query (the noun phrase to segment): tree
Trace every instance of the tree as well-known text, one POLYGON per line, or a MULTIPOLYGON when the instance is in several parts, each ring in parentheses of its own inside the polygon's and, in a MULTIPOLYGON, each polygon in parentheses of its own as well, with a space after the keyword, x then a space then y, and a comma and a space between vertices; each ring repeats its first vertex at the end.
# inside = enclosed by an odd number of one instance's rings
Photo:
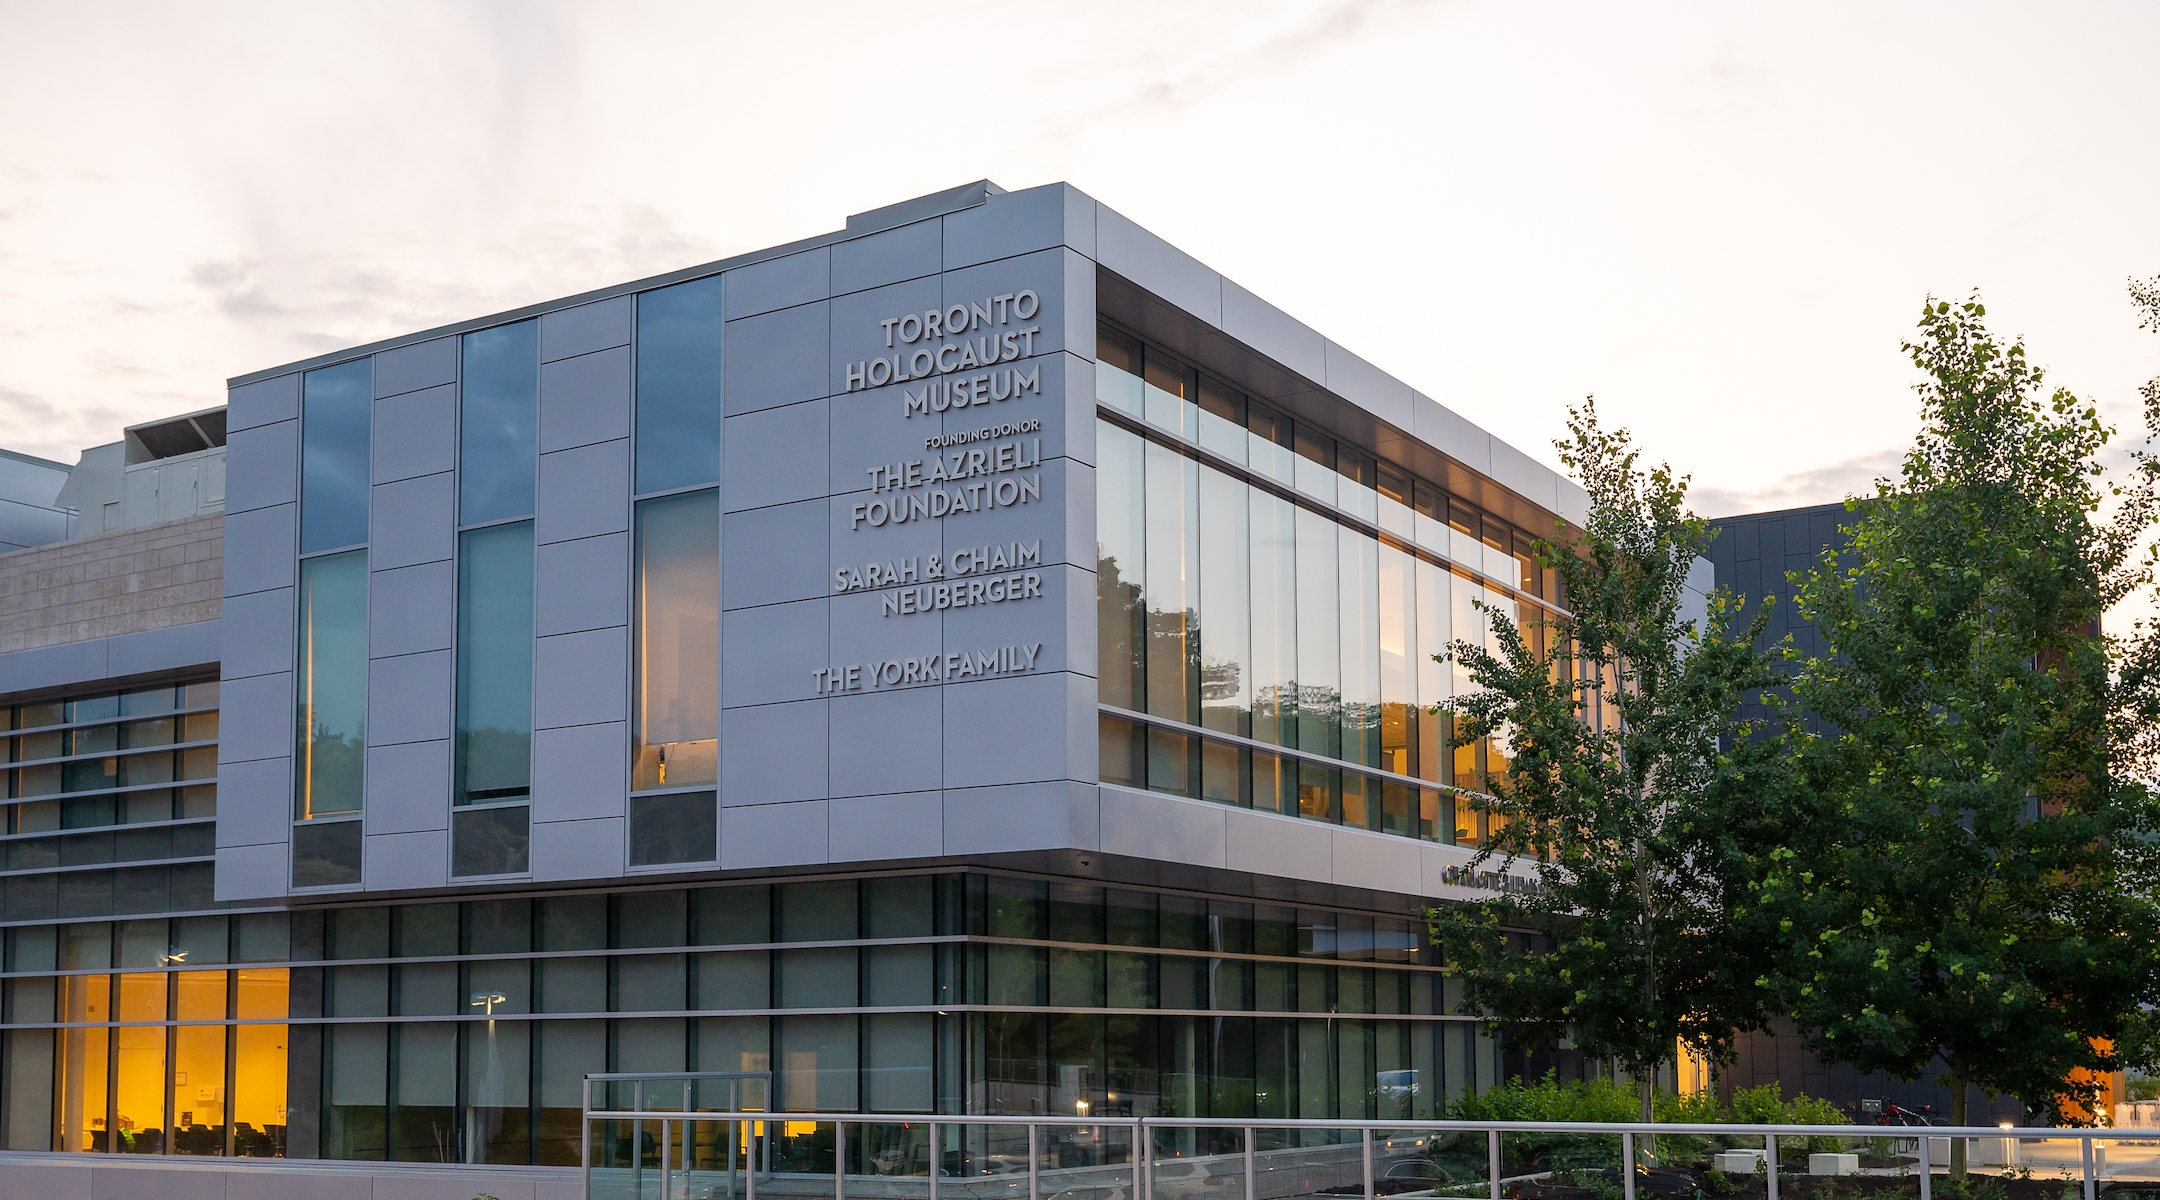
MULTIPOLYGON (((1760 900, 1789 938, 1773 985, 1817 1054, 1912 1079, 1939 1056, 1949 1069, 1953 1124, 1965 1124, 1968 1085, 2027 1099, 2089 1098, 2093 1085, 2071 1082, 2072 1068, 2110 1071, 2120 1056, 2110 1045, 2156 995, 2156 929, 2150 842, 2160 818, 2133 756, 2152 724, 2156 656, 2148 632, 2102 637, 2101 614, 2153 575, 2138 543, 2154 517, 2155 462, 2139 453, 2125 483, 2103 489, 2099 456, 2111 434, 2092 405, 2063 390, 2049 394, 2021 344, 2003 345, 1988 333, 1979 299, 1928 302, 1907 353, 1920 371, 1923 427, 1897 478, 1852 506, 1844 568, 1834 552, 1798 584, 1801 611, 1817 625, 1826 654, 1805 660, 1794 680, 1795 700, 1822 721, 1817 734, 1794 734, 1796 753, 1825 792, 1828 809, 1769 858, 1760 900)), ((1964 1175, 1964 1142, 1953 1141, 1953 1174, 1964 1175)), ((2147 389, 2147 423, 2160 413, 2160 393, 2147 389)))
POLYGON ((1774 662, 1753 647, 1767 609, 1743 623, 1741 607, 1720 590, 1695 613, 1685 584, 1712 531, 1684 508, 1686 481, 1663 466, 1641 471, 1627 432, 1601 429, 1593 401, 1570 413, 1570 438, 1555 445, 1589 492, 1590 508, 1579 545, 1538 544, 1541 560, 1558 571, 1567 608, 1537 640, 1493 613, 1500 654, 1457 640, 1450 651, 1481 690, 1455 701, 1458 745, 1484 735, 1507 740, 1509 764, 1476 802, 1493 816, 1474 862, 1498 859, 1535 873, 1536 890, 1428 912, 1430 926, 1472 1004, 1536 1044, 1568 1037, 1590 1055, 1615 1060, 1638 1080, 1642 1120, 1651 1120, 1655 1070, 1674 1059, 1680 1042, 1714 1061, 1730 1060, 1734 1034, 1767 1021, 1764 942, 1744 921, 1751 867, 1768 849, 1788 795, 1778 744, 1735 716, 1742 704, 1783 681, 1774 662))

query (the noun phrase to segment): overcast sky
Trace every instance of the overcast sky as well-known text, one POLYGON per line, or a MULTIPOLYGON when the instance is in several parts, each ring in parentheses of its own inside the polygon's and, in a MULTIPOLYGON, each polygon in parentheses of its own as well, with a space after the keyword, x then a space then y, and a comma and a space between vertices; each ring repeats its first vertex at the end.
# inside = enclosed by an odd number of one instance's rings
POLYGON ((1694 481, 1705 515, 1836 499, 1890 468, 1916 425, 1912 370, 1898 351, 1925 297, 1982 290, 1997 330, 2023 336, 2052 377, 2130 422, 2138 383, 2160 371, 2160 337, 2137 329, 2124 280, 2160 273, 2160 99, 2154 91, 2160 5, 1431 3, 541 3, 61 4, 0 1, 0 445, 67 461, 136 420, 221 403, 228 375, 840 228, 846 214, 986 176, 1010 189, 1067 180, 1549 464, 1567 405, 1586 394, 1694 481))

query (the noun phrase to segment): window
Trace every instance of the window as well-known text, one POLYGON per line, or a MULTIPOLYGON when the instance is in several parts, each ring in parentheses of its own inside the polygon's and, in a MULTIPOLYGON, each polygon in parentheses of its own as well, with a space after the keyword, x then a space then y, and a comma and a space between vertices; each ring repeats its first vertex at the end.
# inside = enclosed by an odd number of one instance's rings
POLYGON ((297 685, 297 734, 295 816, 302 820, 360 812, 362 805, 367 679, 367 552, 354 551, 302 561, 299 578, 299 649, 297 685))
POLYGON ((722 311, 720 277, 716 276, 641 294, 637 301, 636 401, 636 490, 641 494, 711 483, 718 479, 721 406, 722 311))
POLYGON ((528 867, 531 748, 533 623, 533 547, 530 521, 466 531, 460 536, 457 713, 453 802, 463 810, 453 816, 452 874, 461 876, 523 873, 528 867))
POLYGON ((459 521, 467 525, 531 515, 534 511, 538 374, 537 321, 526 321, 469 334, 463 338, 460 396, 459 521))
POLYGON ((635 556, 635 694, 632 789, 639 791, 716 783, 718 707, 718 507, 716 491, 709 490, 642 502, 636 511, 635 556))
POLYGON ((306 373, 303 384, 300 550, 305 553, 363 544, 368 540, 368 520, 372 370, 371 361, 365 359, 306 373))

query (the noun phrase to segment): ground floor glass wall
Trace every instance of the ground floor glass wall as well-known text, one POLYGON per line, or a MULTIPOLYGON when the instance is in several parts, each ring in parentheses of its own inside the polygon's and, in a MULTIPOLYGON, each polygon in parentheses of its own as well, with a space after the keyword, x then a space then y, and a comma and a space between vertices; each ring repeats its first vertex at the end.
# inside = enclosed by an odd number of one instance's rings
MULTIPOLYGON (((1466 1016, 1413 915, 1274 905, 1236 898, 989 873, 952 873, 335 907, 181 920, 24 927, 9 931, 4 1041, 6 1144, 90 1152, 268 1155, 385 1161, 576 1164, 584 1076, 603 1072, 770 1072, 769 1104, 780 1111, 1425 1118, 1439 1114, 1451 1096, 1492 1084, 1502 1059, 1483 1025, 1466 1016)), ((807 1123, 784 1123, 777 1146, 784 1162, 832 1161, 807 1123)), ((868 1172, 918 1151, 862 1145, 868 1172)), ((634 1146, 605 1143, 601 1157, 629 1162, 634 1146)))

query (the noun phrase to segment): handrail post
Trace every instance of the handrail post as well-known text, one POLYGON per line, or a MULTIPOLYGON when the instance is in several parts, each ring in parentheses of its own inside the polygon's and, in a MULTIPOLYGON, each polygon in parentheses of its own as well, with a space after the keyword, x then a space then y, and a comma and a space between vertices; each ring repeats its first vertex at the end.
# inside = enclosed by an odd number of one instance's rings
POLYGON ((756 1200, 756 1175, 758 1164, 757 1155, 762 1121, 748 1121, 744 1123, 746 1131, 744 1150, 745 1200, 756 1200))
POLYGON ((1256 1159, 1254 1141, 1254 1128, 1248 1125, 1244 1130, 1244 1150, 1245 1200, 1258 1200, 1256 1177, 1256 1159))
POLYGON ((1621 1135, 1621 1163, 1623 1200, 1636 1200, 1636 1183, 1634 1133, 1624 1131, 1621 1135))
POLYGON ((1488 1131, 1488 1148, 1490 1195, 1490 1200, 1501 1200, 1501 1167, 1502 1159, 1500 1130, 1495 1128, 1488 1131))
POLYGON ((588 1076, 581 1079, 581 1093, 582 1113, 580 1137, 582 1196, 591 1197, 591 1164, 590 1160, 591 1128, 591 1106, 590 1097, 592 1082, 588 1076))
POLYGON ((1145 1123, 1145 1118, 1140 1118, 1135 1121, 1133 1128, 1136 1144, 1136 1167, 1139 1177, 1136 1181, 1136 1194, 1143 1200, 1153 1200, 1152 1156, 1153 1152, 1151 1132, 1145 1123))
POLYGON ((660 1170, 659 1191, 659 1200, 670 1200, 672 1178, 671 1180, 669 1121, 663 1116, 659 1121, 659 1166, 660 1170))
POLYGON ((1931 1200, 1932 1194, 1931 1187, 1932 1167, 1930 1159, 1931 1149, 1928 1127, 1922 1126, 1918 1140, 1919 1191, 1920 1200, 1931 1200))
POLYGON ((844 1121, 834 1120, 835 1130, 834 1148, 835 1152, 835 1200, 845 1200, 844 1174, 845 1158, 845 1144, 844 1121))
POLYGON ((928 1200, 938 1200, 939 1193, 940 1151, 939 1125, 934 1120, 928 1123, 928 1200))
POLYGON ((1361 1129, 1361 1147, 1363 1190, 1364 1200, 1374 1200, 1373 1130, 1369 1125, 1361 1129))
POLYGON ((1029 1200, 1039 1200, 1040 1196, 1039 1127, 1032 1122, 1027 1125, 1028 1153, 1029 1200))
POLYGON ((1765 1136, 1766 1200, 1778 1200, 1778 1174, 1777 1135, 1773 1133, 1765 1136))
POLYGON ((2085 1200, 2095 1200, 2096 1190, 2096 1178, 2094 1144, 2092 1136, 2088 1134, 2082 1137, 2083 1194, 2085 1200))

